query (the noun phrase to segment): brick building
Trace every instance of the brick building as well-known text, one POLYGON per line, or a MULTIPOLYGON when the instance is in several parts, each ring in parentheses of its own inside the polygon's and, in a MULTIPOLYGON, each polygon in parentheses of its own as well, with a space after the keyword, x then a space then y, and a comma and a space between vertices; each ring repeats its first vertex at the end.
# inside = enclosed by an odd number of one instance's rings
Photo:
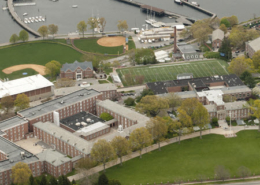
POLYGON ((25 134, 29 133, 28 132, 28 121, 20 117, 16 116, 2 121, 0 123, 0 130, 3 132, 0 135, 11 141, 18 141, 25 138, 25 134))
POLYGON ((97 115, 98 116, 104 112, 108 113, 114 117, 117 121, 118 122, 113 123, 112 127, 113 126, 117 127, 118 125, 122 125, 123 129, 127 128, 139 123, 140 122, 146 122, 150 119, 149 118, 128 108, 127 108, 112 101, 108 100, 103 100, 105 101, 98 101, 96 105, 96 109, 97 115))
POLYGON ((218 29, 217 29, 213 31, 212 36, 212 47, 215 49, 220 48, 222 44, 224 37, 224 32, 222 30, 218 29))
POLYGON ((96 113, 96 101, 98 100, 102 100, 102 94, 99 92, 95 90, 91 89, 82 89, 80 90, 72 93, 62 97, 46 102, 37 106, 26 109, 19 112, 18 111, 18 115, 22 117, 27 119, 29 123, 29 131, 32 131, 32 124, 36 123, 37 122, 48 122, 46 121, 54 122, 53 112, 55 111, 59 113, 59 117, 60 121, 62 119, 84 111, 94 114, 96 113))
POLYGON ((252 58, 255 52, 259 50, 260 50, 260 37, 258 38, 257 38, 254 40, 247 42, 246 43, 246 48, 245 46, 246 52, 246 54, 251 58, 252 58))
POLYGON ((210 115, 210 118, 216 117, 220 120, 224 120, 229 115, 230 111, 236 115, 236 117, 232 115, 232 119, 243 119, 249 117, 249 110, 243 106, 247 103, 244 101, 244 99, 251 96, 251 89, 244 85, 242 81, 235 75, 231 74, 232 75, 228 75, 209 77, 195 78, 169 81, 149 83, 146 84, 147 88, 149 88, 156 94, 162 96, 167 96, 167 94, 173 92, 181 98, 183 99, 192 98, 197 98, 207 109, 210 115), (223 97, 229 95, 235 97, 240 101, 227 103, 223 102, 223 97))
POLYGON ((14 100, 18 94, 22 94, 23 93, 27 95, 31 101, 37 100, 49 97, 53 95, 53 83, 52 83, 40 74, 36 75, 22 78, 14 80, 8 81, 3 81, 5 82, 0 81, 0 99, 5 96, 8 95, 12 96, 14 100))
POLYGON ((60 70, 60 78, 68 78, 77 80, 85 78, 90 78, 94 76, 93 65, 92 67, 92 62, 86 62, 88 61, 82 62, 75 61, 74 63, 67 63, 63 64, 61 69, 60 70))

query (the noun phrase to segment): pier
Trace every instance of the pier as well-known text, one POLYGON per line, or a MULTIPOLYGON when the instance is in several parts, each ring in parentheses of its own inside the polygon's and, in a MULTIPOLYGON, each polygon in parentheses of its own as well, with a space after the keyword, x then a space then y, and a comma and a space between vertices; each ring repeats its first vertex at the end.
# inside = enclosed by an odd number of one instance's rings
POLYGON ((214 13, 202 8, 199 6, 197 6, 187 1, 183 0, 182 1, 182 3, 193 8, 198 10, 199 11, 204 13, 212 17, 210 18, 213 19, 217 17, 218 16, 214 13))
POLYGON ((9 11, 9 12, 15 21, 24 29, 33 35, 37 37, 40 37, 40 34, 34 30, 32 29, 24 23, 21 19, 17 14, 14 9, 13 2, 13 0, 7 0, 7 4, 9 11))
POLYGON ((168 11, 154 7, 153 7, 149 5, 142 4, 142 3, 131 0, 117 0, 117 1, 132 5, 133 6, 139 7, 142 11, 151 11, 156 13, 156 15, 161 15, 174 17, 175 18, 177 22, 183 23, 185 25, 189 25, 193 24, 196 20, 183 15, 168 11))

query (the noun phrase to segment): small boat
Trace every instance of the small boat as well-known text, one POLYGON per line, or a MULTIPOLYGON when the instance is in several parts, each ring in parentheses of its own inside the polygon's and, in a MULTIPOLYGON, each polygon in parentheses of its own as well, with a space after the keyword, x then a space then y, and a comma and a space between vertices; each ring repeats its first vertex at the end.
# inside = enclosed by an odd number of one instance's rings
POLYGON ((38 19, 38 16, 36 16, 36 19, 38 19))
POLYGON ((32 18, 31 22, 33 23, 34 21, 32 18))
POLYGON ((27 24, 27 21, 25 19, 24 23, 27 24))
POLYGON ((170 16, 167 18, 171 19, 174 17, 170 16))
POLYGON ((77 5, 73 5, 72 8, 77 8, 79 6, 77 5))
POLYGON ((183 4, 181 0, 174 0, 174 2, 180 5, 184 5, 183 4))
POLYGON ((37 20, 40 22, 43 20, 40 18, 37 20))
POLYGON ((147 22, 145 23, 151 24, 151 21, 148 19, 144 21, 147 22))
POLYGON ((199 7, 200 5, 196 2, 191 2, 192 5, 199 7))
POLYGON ((29 20, 26 22, 31 23, 31 21, 29 20))
POLYGON ((29 15, 28 14, 28 13, 24 13, 23 16, 29 15))
POLYGON ((31 17, 29 17, 29 20, 31 20, 31 17))
POLYGON ((42 18, 42 21, 45 22, 45 18, 42 18))
POLYGON ((35 18, 35 22, 38 22, 37 18, 36 20, 35 18))

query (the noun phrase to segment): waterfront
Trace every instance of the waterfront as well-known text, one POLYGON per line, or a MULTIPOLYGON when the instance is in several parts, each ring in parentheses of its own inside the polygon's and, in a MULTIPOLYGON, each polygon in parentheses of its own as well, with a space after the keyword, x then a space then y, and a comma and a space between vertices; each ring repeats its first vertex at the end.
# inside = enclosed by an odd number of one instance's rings
MULTIPOLYGON (((101 17, 102 16, 106 18, 107 22, 105 31, 117 31, 117 20, 127 20, 129 27, 143 27, 146 14, 140 11, 139 8, 113 0, 89 0, 81 1, 83 0, 62 1, 62 0, 55 2, 47 0, 45 1, 40 1, 36 0, 37 6, 32 6, 14 7, 17 13, 22 19, 23 13, 27 12, 29 17, 41 15, 42 16, 46 16, 46 22, 34 23, 28 25, 36 31, 41 25, 57 24, 59 27, 59 34, 66 34, 70 32, 75 32, 77 23, 82 20, 88 21, 86 20, 93 15, 101 17), (78 5, 78 8, 71 8, 74 4, 78 5)), ((216 13, 218 17, 229 16, 234 14, 238 16, 239 21, 244 21, 253 17, 255 12, 255 16, 260 16, 258 8, 260 4, 260 1, 256 0, 243 1, 241 0, 195 0, 204 8, 216 13), (241 10, 250 10, 250 13, 241 10)), ((208 16, 187 6, 180 6, 175 4, 173 0, 137 0, 137 1, 177 13, 191 17, 191 18, 200 19, 208 17, 208 16)), ((14 22, 8 12, 1 10, 0 13, 0 22, 1 26, 0 31, 0 43, 7 42, 13 33, 19 33, 21 27, 14 22)), ((164 22, 174 22, 174 19, 170 19, 166 17, 161 17, 163 18, 156 17, 156 20, 164 22)), ((1 7, 5 6, 6 2, 2 0, 0 3, 1 7)))

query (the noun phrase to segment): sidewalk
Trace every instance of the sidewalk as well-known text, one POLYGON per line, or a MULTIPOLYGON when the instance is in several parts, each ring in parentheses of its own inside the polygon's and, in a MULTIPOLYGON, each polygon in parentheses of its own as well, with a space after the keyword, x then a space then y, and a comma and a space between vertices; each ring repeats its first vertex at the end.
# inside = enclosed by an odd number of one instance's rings
MULTIPOLYGON (((71 182, 74 178, 74 180, 78 180, 87 176, 90 175, 103 171, 103 165, 99 165, 87 171, 79 173, 69 177, 68 178, 71 182)), ((227 131, 221 128, 214 128, 216 129, 211 129, 203 131, 201 135, 216 134, 223 135, 228 134, 226 133, 230 131, 227 131)), ((243 126, 235 126, 237 127, 232 127, 233 132, 236 133, 242 130, 254 130, 258 129, 258 126, 251 126, 247 128, 246 128, 243 126)), ((194 133, 182 136, 180 140, 182 141, 185 140, 193 138, 198 137, 200 136, 200 132, 194 132, 194 133)), ((154 144, 142 150, 142 155, 158 149, 158 145, 156 144, 154 144)), ((177 143, 178 141, 178 137, 174 137, 176 138, 172 138, 166 141, 161 143, 161 147, 166 146, 173 143, 177 143)), ((123 162, 139 156, 139 151, 135 152, 132 152, 129 156, 125 156, 122 158, 123 162)), ((106 163, 106 168, 109 168, 114 166, 118 164, 120 160, 119 158, 106 163)))

